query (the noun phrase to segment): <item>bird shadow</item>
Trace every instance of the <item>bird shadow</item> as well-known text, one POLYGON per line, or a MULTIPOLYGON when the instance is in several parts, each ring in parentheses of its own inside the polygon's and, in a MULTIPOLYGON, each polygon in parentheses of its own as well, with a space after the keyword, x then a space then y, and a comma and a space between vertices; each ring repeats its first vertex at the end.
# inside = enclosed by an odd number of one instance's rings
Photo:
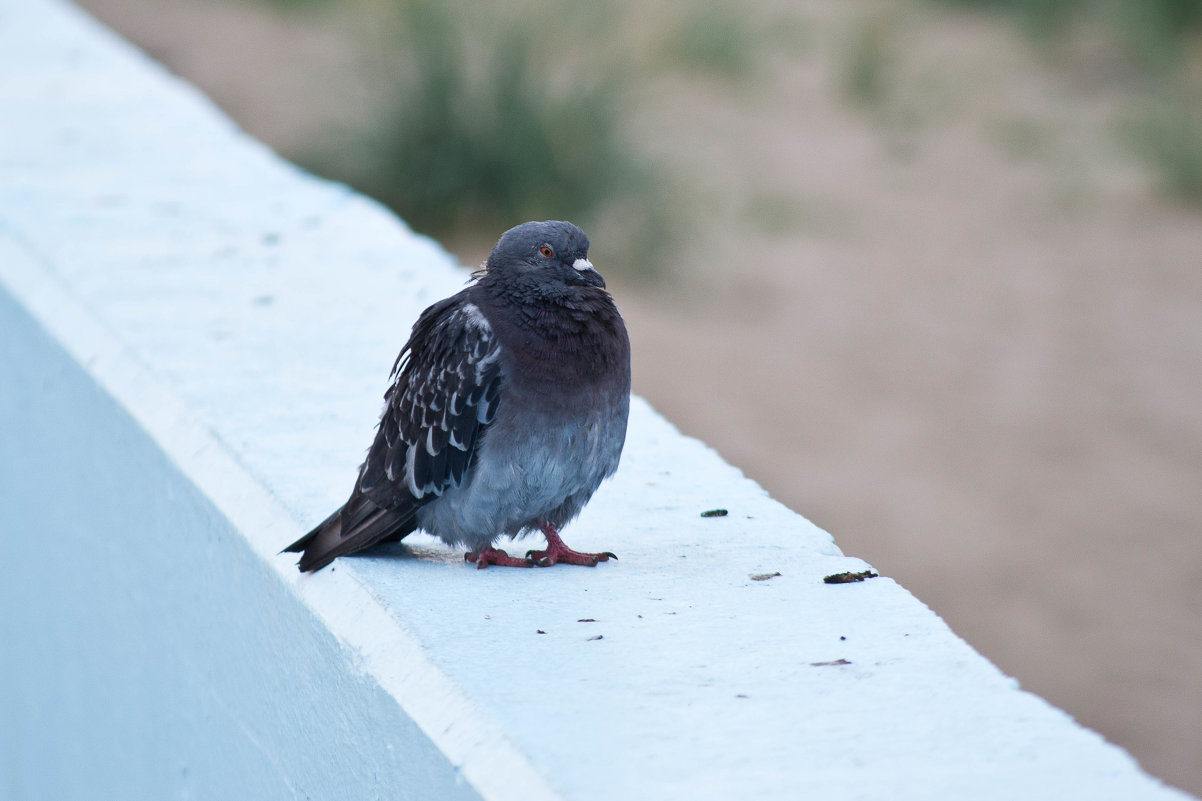
POLYGON ((464 550, 433 544, 400 542, 379 544, 354 554, 346 555, 340 558, 349 559, 372 558, 411 562, 455 564, 464 562, 464 550))

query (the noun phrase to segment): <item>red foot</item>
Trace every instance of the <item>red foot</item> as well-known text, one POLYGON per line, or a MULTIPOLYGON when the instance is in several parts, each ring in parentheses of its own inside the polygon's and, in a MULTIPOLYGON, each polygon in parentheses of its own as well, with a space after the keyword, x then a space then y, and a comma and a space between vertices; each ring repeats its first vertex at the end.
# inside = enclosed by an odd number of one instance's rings
POLYGON ((569 564, 585 566, 596 566, 599 562, 618 558, 612 552, 590 553, 583 553, 570 549, 563 541, 552 524, 547 523, 540 527, 547 538, 547 548, 543 550, 532 550, 527 552, 527 557, 535 566, 546 567, 562 562, 569 564))
POLYGON ((528 559, 522 559, 510 556, 503 550, 490 547, 478 553, 472 552, 465 553, 465 561, 475 562, 478 569, 482 569, 491 564, 500 566, 523 567, 533 567, 533 562, 528 559))

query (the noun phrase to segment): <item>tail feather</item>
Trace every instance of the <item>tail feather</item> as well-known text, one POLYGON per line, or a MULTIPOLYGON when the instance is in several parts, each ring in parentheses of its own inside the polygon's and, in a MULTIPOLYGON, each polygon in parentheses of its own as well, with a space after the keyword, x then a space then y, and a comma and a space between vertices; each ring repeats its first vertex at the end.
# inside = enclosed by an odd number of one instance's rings
POLYGON ((384 540, 399 540, 416 529, 415 517, 417 509, 394 510, 378 506, 357 491, 351 499, 312 530, 286 548, 282 552, 302 553, 298 566, 302 572, 316 571, 327 565, 336 558, 363 550, 384 540))

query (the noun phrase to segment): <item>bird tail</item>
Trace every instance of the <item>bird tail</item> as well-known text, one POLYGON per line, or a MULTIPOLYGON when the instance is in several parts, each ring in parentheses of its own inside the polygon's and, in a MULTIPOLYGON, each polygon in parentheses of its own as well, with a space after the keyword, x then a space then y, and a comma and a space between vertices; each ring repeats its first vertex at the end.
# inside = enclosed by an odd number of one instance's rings
POLYGON ((362 550, 385 540, 398 541, 416 528, 415 519, 416 508, 402 511, 378 506, 365 496, 356 491, 344 506, 338 509, 312 530, 282 551, 302 554, 298 564, 300 571, 309 572, 321 569, 338 557, 362 550))
POLYGON ((341 540, 342 517, 343 507, 339 507, 335 512, 302 537, 287 547, 281 552, 302 553, 298 566, 302 573, 319 569, 332 561, 334 555, 319 559, 318 554, 325 556, 328 551, 332 550, 331 546, 341 540))

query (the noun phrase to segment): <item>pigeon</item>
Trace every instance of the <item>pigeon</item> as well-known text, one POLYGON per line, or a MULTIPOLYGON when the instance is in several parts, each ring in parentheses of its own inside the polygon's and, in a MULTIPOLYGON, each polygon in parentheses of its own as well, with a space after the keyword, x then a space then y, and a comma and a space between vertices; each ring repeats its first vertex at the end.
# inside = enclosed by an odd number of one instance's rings
POLYGON ((450 545, 468 548, 465 559, 481 568, 491 565, 526 567, 561 563, 591 566, 617 556, 610 552, 580 553, 567 547, 558 531, 577 516, 601 483, 616 471, 624 445, 630 404, 630 345, 624 322, 602 278, 588 258, 589 239, 576 225, 561 221, 526 222, 505 232, 467 289, 431 305, 420 315, 393 367, 376 436, 345 504, 284 551, 302 554, 297 567, 304 572, 316 571, 338 558, 424 529, 450 545), (500 537, 518 538, 538 530, 544 534, 548 546, 517 558, 493 546, 500 537))

